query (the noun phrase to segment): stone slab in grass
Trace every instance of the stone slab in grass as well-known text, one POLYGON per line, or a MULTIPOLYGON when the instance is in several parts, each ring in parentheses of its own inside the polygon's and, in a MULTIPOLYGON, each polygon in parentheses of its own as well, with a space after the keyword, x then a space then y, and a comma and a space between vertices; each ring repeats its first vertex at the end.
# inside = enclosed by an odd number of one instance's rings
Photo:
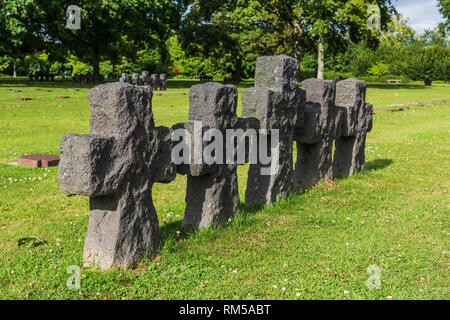
POLYGON ((54 98, 61 99, 68 99, 71 97, 69 96, 58 96, 54 98))
POLYGON ((26 98, 16 98, 16 100, 21 101, 27 101, 32 100, 32 98, 28 98, 24 97, 26 98))
POLYGON ((45 155, 40 154, 36 155, 32 155, 24 156, 19 157, 17 161, 18 165, 23 166, 41 168, 47 168, 57 166, 59 165, 59 156, 51 155, 45 155))

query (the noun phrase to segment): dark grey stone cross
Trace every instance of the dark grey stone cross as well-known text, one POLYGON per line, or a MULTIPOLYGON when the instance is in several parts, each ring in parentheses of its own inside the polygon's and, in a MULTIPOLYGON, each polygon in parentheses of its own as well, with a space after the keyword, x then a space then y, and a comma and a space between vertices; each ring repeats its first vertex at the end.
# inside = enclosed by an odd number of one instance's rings
POLYGON ((337 82, 336 87, 336 118, 335 151, 333 159, 333 177, 346 177, 357 173, 365 168, 365 148, 366 136, 372 129, 372 125, 373 105, 365 103, 366 93, 366 82, 351 78, 337 82))
MULTIPOLYGON (((193 86, 190 91, 190 102, 189 121, 199 121, 202 127, 200 135, 202 147, 208 146, 204 141, 204 134, 209 130, 213 130, 218 134, 214 137, 221 140, 223 149, 217 151, 222 155, 214 154, 216 159, 219 163, 208 164, 202 153, 200 164, 192 163, 187 166, 179 166, 178 172, 187 175, 186 209, 183 223, 183 227, 190 227, 201 228, 226 223, 230 217, 234 215, 240 204, 237 175, 236 171, 238 164, 235 154, 235 142, 240 143, 235 139, 228 149, 232 152, 227 163, 227 143, 226 138, 228 129, 241 129, 244 133, 248 129, 259 130, 259 122, 255 119, 241 119, 236 116, 238 90, 234 86, 221 84, 212 82, 193 86)), ((175 127, 187 129, 195 137, 193 122, 176 125, 175 127)), ((248 148, 245 153, 244 162, 248 160, 248 148)), ((191 155, 195 147, 191 146, 191 155)))
POLYGON ((267 141, 266 150, 271 151, 271 138, 275 134, 274 130, 278 130, 278 144, 274 149, 278 148, 279 155, 278 164, 274 163, 274 154, 270 154, 271 160, 265 163, 261 159, 261 155, 258 156, 258 163, 250 165, 246 194, 246 205, 267 204, 278 201, 282 198, 286 197, 293 187, 293 137, 295 125, 302 123, 305 92, 298 87, 298 80, 299 60, 283 55, 274 57, 270 56, 257 58, 256 66, 255 87, 244 91, 242 95, 243 117, 256 117, 260 122, 261 128, 268 131, 259 135, 260 143, 258 148, 261 147, 261 141, 267 141), (262 174, 262 169, 269 169, 271 174, 262 174))
POLYGON ((91 134, 81 135, 70 134, 62 137, 60 152, 59 180, 62 192, 69 196, 81 195, 90 197, 90 217, 84 251, 84 265, 97 265, 104 270, 114 265, 125 268, 133 267, 143 256, 154 257, 160 241, 159 226, 151 195, 153 182, 167 183, 175 179, 176 169, 170 160, 170 130, 166 128, 155 128, 152 110, 152 91, 147 87, 134 86, 126 83, 110 83, 93 88, 89 93, 91 113, 91 134))
POLYGON ((316 184, 322 180, 332 180, 332 154, 335 131, 335 107, 334 103, 335 95, 335 84, 333 81, 314 79, 309 79, 302 82, 302 87, 306 92, 306 104, 304 112, 304 120, 296 125, 294 140, 297 142, 297 159, 294 180, 295 188, 308 187, 316 184))

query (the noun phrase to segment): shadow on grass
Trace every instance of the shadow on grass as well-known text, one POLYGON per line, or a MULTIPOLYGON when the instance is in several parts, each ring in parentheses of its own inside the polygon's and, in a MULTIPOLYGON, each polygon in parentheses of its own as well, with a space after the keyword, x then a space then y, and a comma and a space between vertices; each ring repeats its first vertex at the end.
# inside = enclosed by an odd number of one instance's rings
MULTIPOLYGON (((257 205, 247 206, 242 202, 239 209, 229 224, 218 226, 214 226, 200 230, 194 228, 182 229, 180 221, 168 223, 160 226, 161 242, 159 250, 168 250, 171 252, 181 250, 180 244, 184 241, 198 236, 211 241, 219 235, 216 231, 225 231, 230 228, 235 227, 243 223, 248 223, 248 218, 265 209, 266 205, 257 205)), ((376 159, 366 163, 366 169, 361 172, 361 174, 366 174, 374 171, 381 170, 393 164, 393 159, 376 159)), ((287 199, 304 194, 311 190, 314 186, 299 189, 290 193, 287 199)))
POLYGON ((389 166, 393 163, 393 160, 391 159, 375 159, 377 160, 373 160, 366 163, 366 167, 365 171, 367 172, 369 170, 375 170, 373 171, 381 170, 389 166))
POLYGON ((215 225, 199 230, 193 227, 186 228, 182 228, 182 221, 172 222, 160 225, 160 233, 161 239, 159 251, 167 250, 172 253, 181 249, 182 242, 196 237, 200 237, 206 241, 213 241, 216 237, 220 235, 219 231, 225 231, 243 223, 248 224, 248 218, 254 215, 266 207, 262 205, 244 206, 246 205, 242 203, 230 222, 224 225, 215 225))

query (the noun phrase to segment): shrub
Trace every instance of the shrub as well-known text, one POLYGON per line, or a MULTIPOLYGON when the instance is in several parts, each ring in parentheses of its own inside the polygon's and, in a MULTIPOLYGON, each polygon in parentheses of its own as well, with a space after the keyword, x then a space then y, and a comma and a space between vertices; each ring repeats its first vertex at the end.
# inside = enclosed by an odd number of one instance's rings
POLYGON ((373 76, 374 77, 378 80, 379 80, 389 72, 389 70, 388 66, 381 62, 379 62, 371 67, 367 72, 368 74, 373 76))

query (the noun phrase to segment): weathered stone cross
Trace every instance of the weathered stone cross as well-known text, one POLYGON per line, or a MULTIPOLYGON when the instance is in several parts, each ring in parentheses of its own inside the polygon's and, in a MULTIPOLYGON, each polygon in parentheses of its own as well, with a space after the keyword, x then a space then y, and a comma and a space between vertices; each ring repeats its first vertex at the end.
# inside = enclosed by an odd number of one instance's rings
POLYGON ((274 154, 270 154, 271 158, 268 162, 264 163, 259 155, 257 164, 250 164, 246 194, 246 205, 273 203, 287 196, 293 187, 293 142, 294 126, 302 121, 305 92, 298 87, 298 78, 299 64, 296 59, 282 55, 274 57, 267 56, 258 58, 256 64, 255 87, 244 91, 242 95, 243 117, 254 117, 260 120, 261 129, 266 129, 267 135, 261 133, 259 137, 260 141, 259 147, 261 147, 261 141, 267 141, 266 149, 270 150, 271 140, 274 130, 278 130, 279 144, 278 142, 279 158, 278 164, 274 163, 274 154), (261 169, 271 169, 271 173, 263 176, 261 169))
MULTIPOLYGON (((201 228, 226 223, 231 216, 235 213, 240 204, 236 169, 238 165, 234 158, 234 150, 231 150, 232 155, 229 162, 226 161, 227 143, 225 138, 227 129, 240 129, 245 130, 251 128, 255 130, 259 129, 257 119, 240 119, 236 116, 237 102, 237 90, 234 86, 221 84, 212 82, 193 86, 190 91, 190 102, 189 121, 200 121, 202 125, 201 139, 204 146, 204 134, 209 130, 215 130, 214 139, 219 139, 222 150, 216 150, 215 159, 221 163, 208 164, 201 154, 201 164, 193 163, 187 166, 180 166, 177 172, 187 175, 186 209, 183 223, 183 227, 190 227, 201 228)), ((174 127, 185 128, 194 136, 193 122, 178 124, 174 127)), ((248 161, 248 154, 244 160, 248 161)))
POLYGON ((60 148, 61 160, 59 170, 59 180, 62 192, 69 196, 81 195, 90 197, 90 218, 84 250, 84 262, 86 266, 97 265, 106 270, 113 265, 125 268, 133 267, 143 256, 154 257, 160 241, 159 226, 151 194, 153 182, 167 183, 175 179, 176 171, 170 160, 170 133, 168 128, 155 128, 152 110, 152 91, 147 87, 139 87, 124 83, 110 83, 93 88, 89 93, 91 113, 91 134, 81 135, 70 134, 63 136, 60 148))
POLYGON ((302 88, 306 90, 306 103, 303 122, 296 125, 294 140, 297 142, 297 160, 295 168, 295 175, 294 180, 295 188, 308 187, 316 184, 322 180, 332 180, 332 152, 335 133, 335 107, 334 103, 335 93, 335 84, 333 81, 314 79, 309 79, 302 82, 302 88))
POLYGON ((373 105, 365 103, 366 93, 366 82, 351 78, 337 82, 336 87, 336 125, 337 129, 336 132, 335 151, 333 159, 333 177, 346 177, 354 174, 364 169, 365 165, 365 144, 367 132, 371 132, 372 126, 373 105))

